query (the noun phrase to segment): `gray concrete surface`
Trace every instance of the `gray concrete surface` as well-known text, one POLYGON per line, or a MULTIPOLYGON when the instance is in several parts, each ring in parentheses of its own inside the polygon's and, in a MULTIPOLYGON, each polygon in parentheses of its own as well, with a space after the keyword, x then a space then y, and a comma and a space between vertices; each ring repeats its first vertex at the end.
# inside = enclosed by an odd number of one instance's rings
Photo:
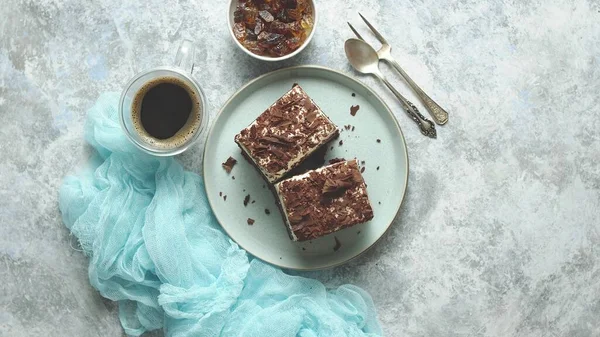
MULTIPOLYGON (((420 135, 387 91, 371 78, 358 77, 379 92, 394 109, 405 132, 411 160, 409 190, 399 218, 384 239, 366 255, 345 266, 311 275, 333 286, 348 282, 364 287, 373 295, 386 336, 600 336, 600 4, 597 0, 535 1, 319 0, 321 19, 314 41, 298 58, 278 64, 266 64, 249 58, 234 45, 226 28, 226 1, 160 0, 137 1, 3 0, 0 12, 0 336, 122 336, 115 306, 93 291, 86 278, 86 260, 61 222, 57 206, 57 190, 62 177, 88 156, 82 137, 84 115, 101 91, 118 91, 136 71, 171 62, 175 48, 183 38, 193 39, 199 48, 196 77, 206 92, 211 115, 245 82, 272 69, 298 64, 320 64, 354 75, 345 59, 342 41, 352 36, 344 21, 351 20, 374 42, 357 15, 358 10, 372 19, 393 44, 396 57, 414 78, 451 113, 449 124, 439 128, 439 138, 435 142, 420 135)), ((179 158, 191 170, 200 172, 202 144, 179 158)), ((412 97, 404 83, 390 73, 403 92, 412 97)))

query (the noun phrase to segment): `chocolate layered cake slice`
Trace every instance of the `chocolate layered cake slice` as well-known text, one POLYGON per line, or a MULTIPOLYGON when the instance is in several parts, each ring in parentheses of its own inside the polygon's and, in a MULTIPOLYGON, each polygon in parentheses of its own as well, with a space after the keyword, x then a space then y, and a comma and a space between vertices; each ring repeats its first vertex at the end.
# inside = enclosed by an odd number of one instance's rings
POLYGON ((365 183, 361 174, 356 160, 338 162, 282 181, 275 185, 278 202, 291 239, 295 241, 302 241, 314 239, 373 219, 373 211, 369 200, 365 183))
POLYGON ((294 85, 292 89, 285 94, 260 115, 257 119, 235 136, 235 141, 241 149, 245 157, 258 169, 268 182, 273 184, 281 179, 304 160, 317 150, 339 134, 338 129, 309 96, 304 91, 299 85, 294 85))

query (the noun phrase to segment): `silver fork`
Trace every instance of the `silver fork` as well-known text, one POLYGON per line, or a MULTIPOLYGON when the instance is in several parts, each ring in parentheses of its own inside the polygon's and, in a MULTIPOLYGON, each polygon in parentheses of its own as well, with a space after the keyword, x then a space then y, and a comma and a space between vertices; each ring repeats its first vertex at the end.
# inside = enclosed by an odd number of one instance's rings
MULTIPOLYGON (((369 22, 366 18, 359 13, 360 16, 377 38, 382 44, 381 48, 377 52, 379 59, 385 61, 396 69, 417 95, 430 113, 437 124, 442 125, 448 122, 448 113, 441 107, 415 83, 396 61, 391 54, 391 47, 386 40, 369 22)), ((349 27, 359 39, 364 40, 354 27, 348 22, 349 27)))

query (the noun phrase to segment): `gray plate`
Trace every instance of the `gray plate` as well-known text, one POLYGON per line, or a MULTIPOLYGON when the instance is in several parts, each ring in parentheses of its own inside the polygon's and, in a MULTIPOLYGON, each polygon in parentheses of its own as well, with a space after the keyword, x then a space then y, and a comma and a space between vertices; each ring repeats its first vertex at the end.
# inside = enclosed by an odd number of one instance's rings
POLYGON ((307 270, 327 268, 342 264, 359 255, 374 245, 390 226, 399 210, 406 191, 408 175, 408 160, 406 144, 399 125, 389 109, 376 94, 361 83, 337 71, 317 66, 300 66, 278 70, 259 77, 245 85, 227 101, 214 122, 206 143, 203 168, 208 199, 218 221, 231 238, 251 254, 271 264, 290 269, 307 270), (348 159, 355 158, 366 163, 364 175, 375 216, 372 221, 346 229, 313 241, 297 243, 290 240, 273 196, 256 169, 245 160, 233 140, 235 135, 249 124, 276 100, 292 87, 293 83, 298 83, 340 129, 349 124, 355 127, 354 131, 343 130, 339 139, 332 144, 333 150, 328 149, 326 159, 341 157, 348 159), (239 161, 228 175, 221 165, 231 155, 239 161), (350 114, 350 105, 361 106, 355 117, 350 114), (243 203, 244 197, 249 194, 252 200, 246 207, 243 203), (342 246, 335 252, 335 236, 342 246), (249 217, 256 222, 251 226, 246 223, 249 217), (338 144, 339 140, 343 140, 343 146, 338 144), (228 196, 226 201, 220 194, 228 196), (270 210, 270 215, 266 214, 265 209, 270 210))

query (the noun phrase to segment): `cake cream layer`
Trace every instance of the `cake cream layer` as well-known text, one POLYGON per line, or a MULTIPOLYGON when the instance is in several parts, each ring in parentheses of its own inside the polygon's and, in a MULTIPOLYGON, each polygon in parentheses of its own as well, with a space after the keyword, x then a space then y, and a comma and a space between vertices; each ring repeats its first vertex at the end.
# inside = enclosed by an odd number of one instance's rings
POLYGON ((373 218, 373 211, 369 201, 365 183, 356 160, 338 162, 282 181, 276 184, 275 188, 282 212, 292 240, 299 241, 314 239, 357 224, 365 222, 373 218))
POLYGON ((270 183, 274 183, 282 178, 311 154, 338 134, 338 129, 298 84, 274 103, 266 110, 252 123, 235 136, 235 141, 270 183))

